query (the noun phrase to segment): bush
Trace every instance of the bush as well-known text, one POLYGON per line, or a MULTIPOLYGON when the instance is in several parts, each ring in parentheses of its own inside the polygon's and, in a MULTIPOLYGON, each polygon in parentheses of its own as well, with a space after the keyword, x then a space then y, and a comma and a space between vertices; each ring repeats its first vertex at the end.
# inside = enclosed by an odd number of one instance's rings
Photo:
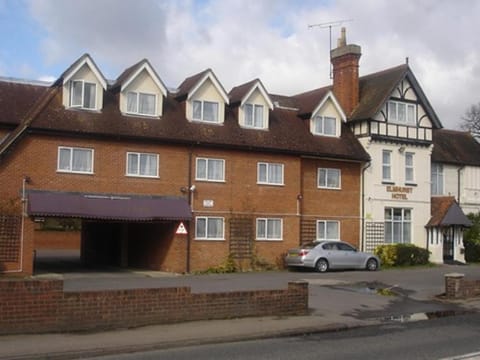
POLYGON ((480 213, 475 214, 471 213, 467 215, 472 222, 472 226, 465 231, 463 239, 464 239, 465 255, 465 260, 468 262, 480 262, 480 213))
POLYGON ((424 265, 428 264, 429 255, 429 251, 411 244, 394 244, 392 245, 381 245, 376 248, 374 253, 379 257, 381 261, 383 266, 405 266, 424 265))

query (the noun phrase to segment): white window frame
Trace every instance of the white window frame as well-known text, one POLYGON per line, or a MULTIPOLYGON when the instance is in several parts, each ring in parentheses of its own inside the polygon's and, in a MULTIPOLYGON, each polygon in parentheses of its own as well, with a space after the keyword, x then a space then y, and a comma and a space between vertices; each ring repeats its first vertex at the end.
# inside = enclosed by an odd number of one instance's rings
POLYGON ((327 189, 341 189, 341 169, 331 168, 318 168, 317 173, 317 186, 318 188, 327 189), (328 180, 330 175, 334 175, 332 174, 338 174, 338 186, 329 186, 328 180), (320 176, 322 171, 326 172, 325 173, 324 176, 320 176), (324 182, 323 186, 321 180, 323 179, 324 182))
POLYGON ((338 132, 337 129, 338 126, 336 117, 315 115, 312 119, 312 133, 316 135, 328 136, 333 137, 337 137, 338 132), (325 122, 327 120, 333 120, 334 124, 335 124, 333 133, 328 133, 324 130, 326 129, 325 122), (317 122, 321 122, 320 131, 317 131, 317 122))
POLYGON ((283 239, 283 219, 281 218, 257 218, 256 221, 256 240, 259 241, 282 241, 283 239), (269 234, 268 231, 269 227, 268 225, 272 222, 279 222, 280 226, 280 233, 279 237, 274 236, 274 234, 269 234), (260 234, 259 232, 261 228, 258 224, 263 223, 263 228, 265 232, 264 234, 260 234))
POLYGON ((257 165, 257 184, 266 185, 284 186, 284 164, 280 163, 258 162, 257 165), (279 182, 273 182, 269 175, 270 173, 270 167, 272 167, 273 166, 280 166, 281 168, 281 181, 279 182), (260 169, 261 167, 265 167, 265 175, 266 179, 261 179, 260 176, 260 169))
POLYGON ((244 126, 250 128, 264 129, 266 128, 265 113, 265 106, 260 104, 248 103, 247 102, 244 106, 244 126), (256 122, 257 118, 257 110, 258 112, 260 108, 261 110, 261 117, 260 115, 261 124, 257 124, 256 122), (247 122, 249 112, 251 112, 251 123, 247 122))
POLYGON ((443 164, 436 163, 432 163, 431 166, 431 183, 432 181, 431 190, 431 195, 444 195, 444 169, 443 164))
POLYGON ((402 208, 386 207, 384 211, 385 211, 385 220, 384 218, 385 226, 385 243, 389 244, 402 243, 412 243, 412 209, 408 208, 402 208), (397 240, 395 237, 395 225, 399 225, 400 232, 400 236, 397 240), (395 212, 399 213, 397 212, 400 211, 400 218, 395 219, 395 212), (388 228, 387 224, 391 224, 391 231, 389 236, 388 234, 388 228), (391 215, 387 218, 387 211, 391 215))
POLYGON ((158 178, 159 176, 159 155, 154 153, 129 152, 127 152, 126 159, 126 176, 136 177, 153 178, 158 178), (154 156, 156 159, 156 170, 154 175, 141 174, 140 171, 141 158, 145 156, 154 156), (137 168, 135 172, 130 171, 134 169, 129 169, 129 158, 132 154, 133 157, 133 155, 137 156, 137 168))
POLYGON ((340 240, 340 223, 339 221, 327 220, 317 220, 316 223, 316 240, 321 241, 319 240, 338 241, 340 240), (335 225, 337 230, 337 233, 335 237, 331 237, 331 238, 327 236, 329 232, 328 229, 328 225, 335 225), (320 224, 324 224, 323 228, 324 228, 323 234, 320 234, 320 224))
POLYGON ((416 105, 411 103, 405 102, 389 100, 388 103, 388 118, 390 122, 394 123, 410 125, 416 125, 416 105), (400 119, 400 108, 404 106, 404 114, 405 120, 400 119), (409 110, 411 110, 411 116, 409 110))
POLYGON ((199 181, 218 182, 225 182, 225 160, 223 159, 213 158, 201 157, 197 157, 196 160, 195 179, 199 181), (212 176, 209 171, 209 163, 211 162, 221 162, 222 164, 222 170, 221 179, 217 179, 210 176, 212 176), (199 176, 199 162, 205 162, 205 177, 199 176))
POLYGON ((392 151, 390 150, 382 150, 382 180, 385 182, 391 182, 392 180, 392 151), (387 178, 385 175, 386 169, 388 169, 389 176, 387 178), (387 155, 388 153, 388 162, 385 162, 385 155, 387 155))
POLYGON ((158 102, 157 94, 153 93, 143 92, 132 91, 128 91, 125 96, 126 102, 126 113, 131 114, 146 116, 157 116, 157 100, 158 102), (153 96, 154 98, 154 106, 153 113, 141 112, 140 111, 140 98, 142 95, 147 96, 153 96), (128 98, 129 94, 134 94, 136 97, 136 110, 134 111, 129 111, 128 106, 128 98))
POLYGON ((96 110, 97 108, 97 85, 96 83, 83 80, 72 80, 70 84, 70 107, 74 108, 78 108, 90 110, 96 110), (94 87, 94 92, 95 90, 94 99, 94 103, 93 107, 86 107, 85 104, 85 86, 86 84, 95 86, 94 87), (82 84, 81 91, 81 103, 74 103, 74 87, 75 83, 80 83, 82 84))
POLYGON ((195 219, 195 239, 197 240, 220 241, 224 241, 225 239, 225 221, 224 217, 217 217, 201 216, 197 216, 195 219), (211 220, 221 221, 222 228, 222 232, 221 236, 217 237, 209 237, 208 232, 208 225, 209 221, 213 221, 211 220), (199 234, 199 224, 198 226, 199 221, 205 221, 205 234, 199 234))
POLYGON ((405 152, 405 182, 407 183, 414 184, 415 182, 415 174, 414 157, 415 153, 411 152, 405 152), (408 159, 411 159, 411 164, 408 164, 408 159))
POLYGON ((93 174, 94 170, 94 149, 88 148, 74 147, 60 146, 58 147, 57 164, 57 172, 67 173, 84 174, 93 174), (77 170, 73 170, 74 160, 74 153, 76 150, 83 151, 90 151, 90 159, 91 169, 88 171, 77 170), (67 150, 70 152, 69 161, 69 168, 65 169, 61 168, 61 155, 62 150, 67 150))
POLYGON ((214 124, 220 123, 220 104, 219 102, 203 100, 193 100, 192 103, 192 119, 196 121, 199 121, 214 124), (208 104, 216 104, 216 110, 215 119, 213 120, 206 120, 205 117, 205 104, 208 104), (195 117, 195 113, 194 109, 195 107, 195 103, 200 103, 200 117, 195 117))

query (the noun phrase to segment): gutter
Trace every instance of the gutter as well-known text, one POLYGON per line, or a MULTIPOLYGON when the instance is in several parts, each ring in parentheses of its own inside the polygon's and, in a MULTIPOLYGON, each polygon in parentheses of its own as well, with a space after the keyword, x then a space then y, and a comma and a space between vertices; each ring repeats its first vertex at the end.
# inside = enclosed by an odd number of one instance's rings
POLYGON ((365 250, 364 248, 365 242, 365 172, 371 165, 371 161, 369 161, 362 167, 361 172, 361 244, 360 249, 365 250))

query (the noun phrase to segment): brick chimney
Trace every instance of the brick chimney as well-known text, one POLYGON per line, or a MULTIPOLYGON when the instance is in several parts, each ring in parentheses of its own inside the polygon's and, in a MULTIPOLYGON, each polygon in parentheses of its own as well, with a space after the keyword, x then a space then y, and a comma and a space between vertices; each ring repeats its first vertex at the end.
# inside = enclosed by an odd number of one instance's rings
POLYGON ((338 39, 337 48, 331 50, 330 56, 333 67, 333 91, 343 109, 348 117, 359 103, 359 60, 361 56, 361 50, 360 46, 352 44, 347 45, 346 40, 346 32, 345 28, 341 28, 341 37, 338 39))

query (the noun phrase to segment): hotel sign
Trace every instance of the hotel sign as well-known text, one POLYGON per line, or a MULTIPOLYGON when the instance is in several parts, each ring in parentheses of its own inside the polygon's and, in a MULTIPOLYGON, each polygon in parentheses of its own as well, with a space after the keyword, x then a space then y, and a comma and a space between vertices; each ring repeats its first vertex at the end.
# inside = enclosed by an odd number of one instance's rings
POLYGON ((386 191, 391 193, 391 195, 392 199, 401 200, 408 200, 408 199, 407 195, 412 193, 412 189, 411 187, 391 186, 391 185, 386 187, 386 191))

